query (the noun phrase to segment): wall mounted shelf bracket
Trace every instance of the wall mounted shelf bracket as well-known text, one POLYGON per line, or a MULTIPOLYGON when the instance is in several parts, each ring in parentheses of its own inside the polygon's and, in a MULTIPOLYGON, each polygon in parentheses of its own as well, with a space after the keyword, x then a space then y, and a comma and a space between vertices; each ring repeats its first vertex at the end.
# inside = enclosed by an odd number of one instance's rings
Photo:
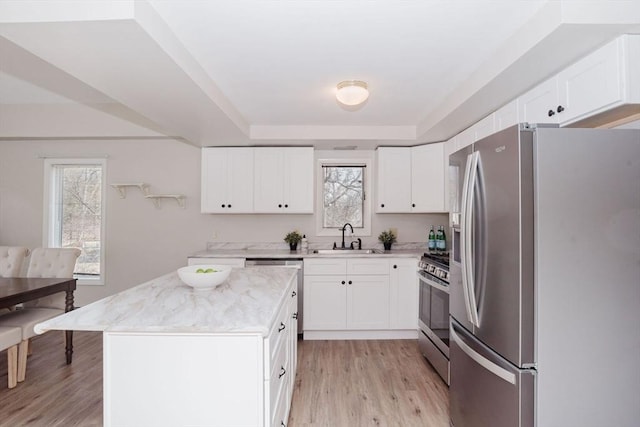
POLYGON ((114 188, 118 190, 121 199, 125 199, 127 194, 127 187, 138 187, 145 197, 149 194, 149 189, 150 185, 145 183, 120 183, 118 184, 109 184, 114 188))
POLYGON ((169 198, 175 199, 180 207, 184 209, 185 207, 185 196, 181 195, 157 195, 147 194, 144 198, 151 199, 156 207, 156 208, 160 209, 160 199, 164 199, 169 198))

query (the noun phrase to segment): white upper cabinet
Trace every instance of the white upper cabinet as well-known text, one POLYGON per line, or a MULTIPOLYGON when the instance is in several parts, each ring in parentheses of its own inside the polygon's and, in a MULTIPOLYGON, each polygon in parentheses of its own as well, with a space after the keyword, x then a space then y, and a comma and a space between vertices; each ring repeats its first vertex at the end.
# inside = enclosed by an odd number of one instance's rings
POLYGON ((518 101, 519 100, 515 99, 510 102, 502 107, 494 113, 495 117, 495 132, 502 130, 518 123, 519 121, 519 114, 518 112, 519 108, 518 101))
POLYGON ((442 161, 444 154, 444 143, 436 143, 426 145, 411 147, 411 173, 412 177, 411 194, 411 202, 412 212, 441 212, 445 210, 445 204, 444 193, 445 189, 443 177, 445 169, 442 161))
POLYGON ((518 98, 519 121, 533 123, 556 123, 562 125, 567 125, 624 104, 640 103, 640 35, 626 35, 616 39, 565 69, 555 76, 544 82, 518 98))
POLYGON ((520 117, 520 121, 531 123, 558 123, 558 115, 557 110, 563 113, 563 107, 559 105, 558 86, 557 77, 553 77, 518 98, 520 117))
POLYGON ((444 185, 443 142, 414 147, 380 147, 377 151, 377 192, 376 213, 413 213, 440 212, 444 211, 444 185))
POLYGON ((494 133, 495 131, 495 112, 487 116, 472 126, 474 133, 474 142, 486 137, 494 133))
POLYGON ((454 137, 443 143, 444 150, 443 155, 443 171, 444 187, 444 207, 446 211, 451 211, 450 200, 452 200, 451 192, 452 188, 450 174, 449 159, 449 155, 457 151, 456 144, 456 137, 454 137))
POLYGON ((403 213, 411 211, 411 150, 407 147, 381 147, 377 149, 377 195, 376 212, 381 213, 403 213))
POLYGON ((248 147, 236 148, 202 148, 201 193, 201 213, 249 213, 253 211, 253 149, 248 147))
MULTIPOLYGON (((567 124, 627 102, 637 102, 638 96, 633 94, 629 82, 630 77, 628 73, 633 69, 634 63, 640 62, 640 36, 631 37, 625 36, 611 42, 559 73, 558 80, 560 105, 565 108, 565 114, 559 116, 560 124, 567 124)), ((640 74, 633 77, 640 80, 640 74)))
POLYGON ((255 148, 254 155, 255 168, 254 175, 254 208, 256 213, 313 213, 313 198, 314 194, 313 177, 313 147, 266 147, 264 148, 255 148))

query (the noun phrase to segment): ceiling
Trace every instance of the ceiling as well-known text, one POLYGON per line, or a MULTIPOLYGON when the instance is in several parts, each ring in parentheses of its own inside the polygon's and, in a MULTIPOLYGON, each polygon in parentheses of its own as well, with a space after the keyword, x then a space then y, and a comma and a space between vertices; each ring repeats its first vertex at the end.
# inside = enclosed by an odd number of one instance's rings
POLYGON ((640 11, 638 2, 468 0, 334 1, 240 0, 194 1, 168 0, 134 1, 0 1, 0 138, 56 137, 175 137, 197 146, 282 144, 309 145, 325 148, 353 145, 359 148, 374 148, 378 145, 412 145, 446 139, 582 55, 619 34, 640 31, 640 11), (370 87, 370 98, 358 108, 342 107, 335 99, 335 84, 346 79, 365 80, 370 87), (94 126, 73 127, 79 116, 94 126))

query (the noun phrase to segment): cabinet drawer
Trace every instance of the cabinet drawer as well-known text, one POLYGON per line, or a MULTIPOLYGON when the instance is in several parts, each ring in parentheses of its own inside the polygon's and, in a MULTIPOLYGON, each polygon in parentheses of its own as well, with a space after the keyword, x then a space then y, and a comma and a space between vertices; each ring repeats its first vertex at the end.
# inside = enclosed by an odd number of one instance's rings
POLYGON ((305 259, 304 264, 304 275, 344 275, 347 271, 347 259, 327 258, 314 258, 312 259, 305 259))
MULTIPOLYGON (((273 326, 269 333, 268 337, 265 341, 265 366, 272 366, 273 363, 281 347, 286 347, 286 343, 288 340, 289 329, 291 326, 289 320, 289 302, 288 300, 281 306, 273 326)), ((269 375, 269 370, 265 370, 265 379, 268 379, 269 375)))
POLYGON ((347 274, 354 275, 389 275, 389 261, 384 258, 355 258, 347 260, 347 274))
POLYGON ((276 356, 272 363, 270 375, 268 383, 271 414, 275 414, 279 401, 286 401, 288 398, 286 391, 286 387, 288 383, 291 373, 289 372, 288 353, 286 345, 280 345, 276 354, 276 356))
POLYGON ((275 407, 272 411, 271 427, 286 427, 288 422, 287 412, 288 406, 288 400, 286 396, 282 395, 276 401, 275 407))

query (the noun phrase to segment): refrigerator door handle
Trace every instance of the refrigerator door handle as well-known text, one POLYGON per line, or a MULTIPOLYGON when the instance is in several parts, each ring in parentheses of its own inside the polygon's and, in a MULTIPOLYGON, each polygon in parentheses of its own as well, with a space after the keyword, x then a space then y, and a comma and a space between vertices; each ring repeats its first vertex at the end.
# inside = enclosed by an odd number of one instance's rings
POLYGON ((463 187, 462 219, 461 224, 461 244, 462 260, 461 264, 462 270, 463 288, 468 319, 473 325, 479 327, 479 317, 475 292, 475 283, 473 259, 472 225, 473 223, 473 204, 478 170, 479 152, 474 152, 468 156, 463 187))
POLYGON ((467 316, 467 320, 473 324, 471 309, 469 301, 468 286, 468 271, 466 251, 470 244, 470 235, 465 220, 468 216, 469 186, 473 153, 472 153, 467 156, 467 159, 465 165, 465 170, 463 180, 463 186, 461 198, 461 215, 462 219, 460 223, 461 238, 460 239, 462 283, 464 302, 467 316))
POLYGON ((475 351, 460 338, 455 331, 453 325, 450 330, 451 336, 454 341, 460 348, 463 352, 481 366, 498 377, 505 381, 515 385, 516 383, 516 375, 490 361, 475 351))

